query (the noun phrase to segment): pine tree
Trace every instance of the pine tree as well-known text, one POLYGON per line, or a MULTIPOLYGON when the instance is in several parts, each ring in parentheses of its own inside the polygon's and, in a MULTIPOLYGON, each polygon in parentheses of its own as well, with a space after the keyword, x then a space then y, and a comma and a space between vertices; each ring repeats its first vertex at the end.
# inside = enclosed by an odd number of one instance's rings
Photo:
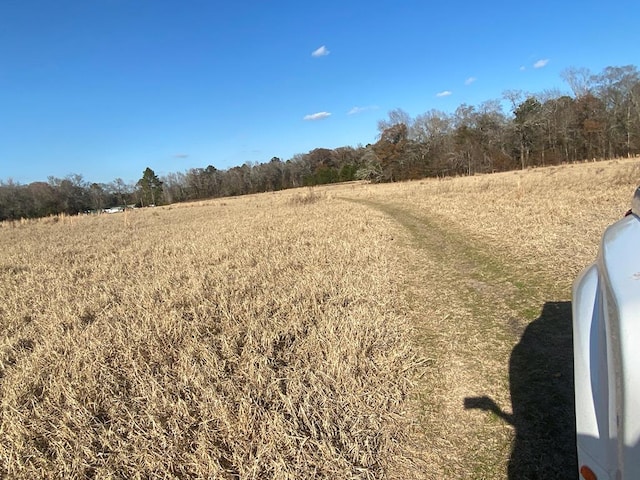
POLYGON ((142 178, 136 183, 141 190, 141 202, 142 206, 149 206, 158 204, 162 202, 162 183, 151 168, 147 167, 143 173, 142 178))

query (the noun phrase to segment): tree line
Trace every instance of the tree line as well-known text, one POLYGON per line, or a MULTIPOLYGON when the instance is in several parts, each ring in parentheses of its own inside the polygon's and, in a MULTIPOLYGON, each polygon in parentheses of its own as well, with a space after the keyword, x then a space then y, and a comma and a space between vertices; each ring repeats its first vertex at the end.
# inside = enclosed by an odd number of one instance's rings
POLYGON ((210 166, 169 174, 160 178, 148 167, 136 183, 127 184, 121 178, 107 184, 88 183, 79 175, 22 185, 11 182, 0 182, 0 220, 38 217, 62 213, 71 214, 127 205, 143 206, 253 193, 355 180, 390 182, 436 176, 469 175, 595 159, 640 155, 640 74, 634 65, 618 67, 608 67, 596 75, 583 68, 569 68, 561 75, 571 89, 571 95, 554 90, 533 94, 512 90, 504 92, 502 99, 487 101, 477 106, 462 104, 452 114, 432 109, 413 118, 400 108, 389 112, 388 118, 378 121, 378 139, 374 144, 341 147, 333 149, 317 148, 284 161, 276 157, 265 163, 247 163, 224 170, 210 166))
POLYGON ((108 184, 90 183, 84 180, 82 176, 77 174, 70 175, 63 179, 50 176, 47 182, 33 182, 27 185, 22 185, 9 181, 0 183, 0 221, 24 218, 37 218, 60 214, 75 215, 81 213, 101 212, 115 206, 125 207, 154 205, 155 201, 162 202, 162 181, 147 167, 142 178, 135 184, 128 184, 119 178, 108 184))

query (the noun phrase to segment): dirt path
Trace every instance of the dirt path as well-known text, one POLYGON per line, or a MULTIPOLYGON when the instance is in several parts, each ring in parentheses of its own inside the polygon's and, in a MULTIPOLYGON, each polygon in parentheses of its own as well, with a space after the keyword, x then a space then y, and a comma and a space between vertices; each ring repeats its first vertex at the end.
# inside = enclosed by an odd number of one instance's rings
POLYGON ((575 458, 570 303, 547 297, 550 288, 528 274, 514 262, 475 240, 456 235, 454 227, 430 218, 406 205, 379 202, 375 200, 349 199, 383 212, 400 224, 404 233, 400 255, 406 277, 406 300, 410 306, 410 316, 417 328, 417 341, 429 363, 422 380, 418 402, 420 433, 427 478, 522 479, 575 477, 575 458))

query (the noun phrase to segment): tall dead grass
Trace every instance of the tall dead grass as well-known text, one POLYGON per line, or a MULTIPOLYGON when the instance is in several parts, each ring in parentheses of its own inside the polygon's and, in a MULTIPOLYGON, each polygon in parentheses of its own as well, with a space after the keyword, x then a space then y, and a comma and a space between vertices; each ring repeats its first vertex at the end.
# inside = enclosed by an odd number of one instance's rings
POLYGON ((25 222, 0 230, 0 450, 0 475, 10 478, 402 478, 412 468, 408 452, 406 402, 417 363, 399 299, 386 220, 374 212, 319 196, 312 202, 296 200, 298 194, 284 193, 129 212, 127 219, 122 214, 52 222, 25 222))
POLYGON ((595 258, 604 228, 621 218, 630 206, 633 193, 640 182, 640 161, 636 159, 619 159, 610 161, 565 165, 521 171, 467 177, 423 180, 401 184, 371 185, 358 190, 344 188, 350 197, 369 198, 400 206, 432 220, 470 240, 482 242, 499 257, 505 257, 554 283, 559 291, 568 292, 572 281, 581 270, 595 258))
POLYGON ((420 326, 421 344, 433 362, 420 385, 425 445, 424 454, 429 478, 570 478, 574 475, 575 447, 572 443, 573 393, 570 310, 571 286, 579 271, 595 259, 604 228, 623 216, 640 181, 640 162, 636 159, 614 161, 571 165, 500 174, 384 185, 344 186, 332 193, 385 212, 404 226, 409 238, 398 247, 406 248, 404 267, 413 321, 420 326))
POLYGON ((577 272, 594 259, 603 229, 623 214, 640 179, 638 160, 622 160, 483 176, 388 185, 355 184, 171 206, 98 217, 71 217, 4 224, 0 231, 0 435, 0 475, 9 478, 414 478, 426 471, 413 462, 427 459, 432 478, 448 474, 462 479, 486 471, 507 471, 506 427, 481 419, 462 409, 462 397, 489 393, 502 404, 510 397, 505 372, 511 347, 505 318, 515 314, 502 298, 516 295, 477 280, 471 286, 481 294, 470 294, 465 273, 451 270, 465 260, 434 257, 437 246, 415 251, 395 221, 361 204, 340 201, 343 196, 400 208, 407 222, 425 219, 449 234, 458 235, 517 268, 522 282, 544 277, 541 302, 567 295, 577 272), (433 347, 427 381, 418 388, 429 418, 420 419, 407 400, 416 393, 411 384, 419 368, 411 322, 421 322, 425 342, 433 347), (413 452, 413 422, 422 422, 423 452, 413 452), (495 304, 475 309, 464 302, 486 295, 495 304), (411 303, 402 288, 410 284, 411 303), (438 285, 442 278, 451 278, 451 285, 438 285))

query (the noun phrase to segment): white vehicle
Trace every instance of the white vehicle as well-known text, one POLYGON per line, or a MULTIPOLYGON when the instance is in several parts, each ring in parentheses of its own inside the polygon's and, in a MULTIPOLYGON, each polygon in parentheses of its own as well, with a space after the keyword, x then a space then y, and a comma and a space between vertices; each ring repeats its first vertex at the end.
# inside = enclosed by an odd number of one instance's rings
POLYGON ((600 480, 640 479, 640 187, 635 193, 629 214, 605 230, 596 261, 584 270, 574 283, 572 304, 573 318, 574 369, 578 467, 581 480, 600 480))
POLYGON ((123 207, 113 207, 102 210, 105 213, 111 214, 116 213, 120 213, 124 211, 126 209, 123 207))

